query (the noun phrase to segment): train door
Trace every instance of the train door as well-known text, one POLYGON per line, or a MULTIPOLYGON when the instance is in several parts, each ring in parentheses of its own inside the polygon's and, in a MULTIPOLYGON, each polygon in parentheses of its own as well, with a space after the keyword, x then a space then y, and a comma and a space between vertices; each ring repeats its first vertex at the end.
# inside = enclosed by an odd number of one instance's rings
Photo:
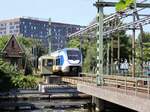
POLYGON ((47 69, 48 69, 50 74, 53 74, 53 59, 52 58, 50 59, 45 60, 47 61, 47 69))

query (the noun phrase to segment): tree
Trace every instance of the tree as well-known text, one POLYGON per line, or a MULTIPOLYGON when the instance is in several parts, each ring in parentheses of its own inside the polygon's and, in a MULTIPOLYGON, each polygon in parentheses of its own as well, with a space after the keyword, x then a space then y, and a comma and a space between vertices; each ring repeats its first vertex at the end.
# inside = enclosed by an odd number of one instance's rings
MULTIPOLYGON (((118 33, 114 34, 113 33, 114 40, 117 40, 118 36, 120 39, 120 58, 121 58, 125 59, 130 60, 129 57, 131 57, 132 48, 131 50, 132 43, 131 40, 131 36, 128 36, 124 30, 120 31, 118 33)), ((118 53, 114 51, 114 54, 116 54, 118 53)), ((117 55, 115 57, 117 60, 117 55)))
POLYGON ((9 91, 9 89, 13 88, 13 85, 11 81, 11 77, 14 77, 19 74, 15 71, 15 68, 8 63, 3 61, 4 60, 0 59, 0 91, 9 91))
POLYGON ((90 44, 92 45, 88 47, 84 61, 83 65, 84 67, 84 71, 87 72, 95 72, 97 62, 96 64, 96 46, 94 44, 90 44))
POLYGON ((16 71, 14 67, 15 66, 10 65, 9 63, 5 62, 1 59, 0 60, 0 92, 9 91, 10 89, 19 88, 31 88, 36 87, 38 83, 40 80, 34 76, 30 75, 28 76, 24 76, 20 71, 16 71))
MULTIPOLYGON (((97 56, 96 53, 97 55, 96 44, 97 46, 96 42, 96 38, 83 37, 81 48, 81 49, 83 56, 83 68, 84 72, 95 72, 96 67, 97 63, 97 59, 96 58, 97 56)), ((121 53, 120 56, 121 58, 125 59, 125 58, 129 60, 129 58, 131 54, 131 39, 130 37, 126 35, 125 31, 119 31, 119 32, 112 35, 111 35, 109 39, 107 38, 106 40, 104 37, 104 53, 103 51, 104 57, 106 57, 107 47, 107 42, 111 42, 107 40, 110 40, 113 36, 114 40, 117 40, 118 36, 120 38, 120 42, 122 46, 121 45, 120 52, 121 53)), ((80 48, 80 41, 79 37, 75 37, 75 38, 70 39, 68 43, 68 47, 75 47, 80 48)), ((114 53, 114 57, 112 57, 117 59, 117 50, 114 50, 113 55, 114 53)), ((106 58, 104 58, 104 66, 106 66, 106 62, 107 62, 106 58)), ((110 55, 109 57, 111 57, 110 55)))
MULTIPOLYGON (((143 53, 144 57, 143 55, 143 61, 148 62, 146 61, 150 61, 150 33, 146 33, 146 31, 143 35, 142 41, 143 43, 143 53)), ((137 62, 141 61, 140 60, 140 45, 139 47, 140 38, 141 34, 140 33, 137 39, 136 40, 136 44, 137 42, 136 47, 136 52, 137 62)))
POLYGON ((68 43, 68 47, 79 48, 81 47, 81 49, 83 57, 83 71, 86 72, 90 72, 94 70, 96 65, 95 66, 96 60, 96 43, 95 45, 96 41, 96 38, 91 39, 88 37, 83 37, 82 44, 83 45, 80 45, 81 41, 80 43, 80 39, 81 38, 78 37, 70 39, 68 43))
POLYGON ((0 37, 0 51, 4 48, 9 38, 8 36, 4 36, 0 37))
POLYGON ((123 12, 128 8, 133 8, 133 5, 135 0, 121 0, 116 4, 115 8, 116 6, 116 11, 119 12, 123 12))
MULTIPOLYGON (((22 37, 23 36, 19 36, 15 38, 17 39, 17 40, 20 44, 25 53, 25 55, 23 57, 23 61, 22 65, 23 63, 23 67, 25 70, 25 75, 30 74, 32 74, 32 67, 34 66, 32 62, 33 62, 33 58, 32 57, 36 55, 34 54, 33 53, 33 45, 35 49, 36 47, 37 51, 36 56, 37 56, 36 60, 37 62, 37 58, 46 53, 47 51, 48 50, 43 47, 45 46, 43 46, 41 41, 37 39, 22 37)), ((3 36, 1 37, 0 38, 0 51, 2 51, 2 50, 6 44, 7 42, 10 38, 9 36, 3 36)), ((37 65, 36 66, 37 68, 37 65)))

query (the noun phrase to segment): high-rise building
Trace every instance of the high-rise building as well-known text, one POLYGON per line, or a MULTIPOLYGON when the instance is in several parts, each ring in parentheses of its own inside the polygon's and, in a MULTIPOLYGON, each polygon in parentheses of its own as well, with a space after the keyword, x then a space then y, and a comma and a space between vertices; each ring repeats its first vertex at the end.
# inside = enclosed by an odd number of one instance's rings
POLYGON ((58 49, 64 48, 66 44, 67 40, 67 36, 70 34, 80 30, 82 27, 83 26, 70 24, 55 22, 51 22, 51 26, 49 26, 49 24, 48 20, 38 19, 39 18, 23 17, 19 17, 21 18, 17 18, 6 20, 1 20, 0 23, 0 36, 7 35, 21 35, 25 37, 28 37, 40 39, 42 40, 45 46, 48 46, 48 36, 49 28, 51 28, 51 39, 52 43, 51 48, 52 46, 52 51, 54 51, 58 49))

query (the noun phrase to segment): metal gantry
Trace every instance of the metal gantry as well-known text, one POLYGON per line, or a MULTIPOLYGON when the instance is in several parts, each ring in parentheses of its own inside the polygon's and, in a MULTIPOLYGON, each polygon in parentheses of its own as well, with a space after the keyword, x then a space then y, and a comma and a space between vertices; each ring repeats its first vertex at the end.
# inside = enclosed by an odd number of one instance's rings
MULTIPOLYGON (((97 85, 103 85, 103 39, 108 37, 109 35, 109 38, 112 38, 111 35, 112 34, 119 31, 124 30, 129 30, 133 31, 132 40, 132 75, 134 78, 135 74, 135 36, 136 30, 140 30, 140 31, 142 35, 140 39, 141 53, 141 57, 143 57, 142 37, 143 35, 143 26, 149 24, 150 24, 150 15, 148 14, 139 14, 137 13, 146 8, 150 8, 150 4, 148 3, 136 3, 136 0, 135 0, 134 7, 133 9, 128 9, 124 12, 120 14, 121 13, 115 13, 108 16, 103 19, 103 8, 106 7, 114 7, 116 3, 114 2, 105 2, 101 0, 99 0, 94 4, 97 8, 97 23, 91 25, 77 32, 70 35, 69 37, 80 36, 85 34, 85 33, 89 34, 89 32, 96 30, 97 30, 96 36, 97 42, 97 74, 96 72, 97 80, 97 85), (128 21, 125 23, 122 22, 122 20, 132 16, 133 17, 133 21, 128 22, 128 21), (140 16, 142 17, 139 17, 140 16)), ((119 63, 120 60, 120 38, 118 37, 118 55, 117 59, 119 63)), ((109 55, 109 50, 107 50, 107 55, 109 55)), ((110 67, 108 62, 106 67, 110 67)), ((107 62, 109 58, 107 56, 107 62)), ((143 62, 141 60, 141 66, 143 62)), ((107 69, 107 74, 108 72, 108 68, 107 69)), ((110 39, 108 40, 112 40, 114 39, 110 39)), ((111 52, 113 51, 112 49, 111 52)), ((143 69, 142 66, 141 68, 143 69)), ((109 48, 109 45, 108 46, 109 48)))
MULTIPOLYGON (((97 7, 97 21, 98 25, 97 30, 97 37, 96 35, 97 39, 97 63, 98 61, 97 66, 97 74, 96 72, 97 80, 97 85, 103 85, 103 6, 101 7, 97 7)), ((102 0, 98 0, 98 2, 102 2, 102 0)))
MULTIPOLYGON (((135 25, 133 25, 133 29, 132 42, 132 77, 135 77, 135 34, 136 32, 135 25)), ((133 12, 133 22, 135 22, 135 12, 133 12)), ((136 0, 134 2, 134 10, 136 10, 136 0)))

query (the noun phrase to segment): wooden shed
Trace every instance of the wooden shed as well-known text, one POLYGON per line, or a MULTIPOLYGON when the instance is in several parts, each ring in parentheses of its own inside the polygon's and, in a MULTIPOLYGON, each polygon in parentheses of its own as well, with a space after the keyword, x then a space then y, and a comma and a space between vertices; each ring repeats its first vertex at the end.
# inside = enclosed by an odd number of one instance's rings
POLYGON ((6 44, 2 51, 2 58, 6 61, 15 66, 17 67, 15 68, 22 68, 23 67, 22 64, 22 60, 24 53, 24 51, 17 40, 16 39, 14 35, 13 34, 6 44))

